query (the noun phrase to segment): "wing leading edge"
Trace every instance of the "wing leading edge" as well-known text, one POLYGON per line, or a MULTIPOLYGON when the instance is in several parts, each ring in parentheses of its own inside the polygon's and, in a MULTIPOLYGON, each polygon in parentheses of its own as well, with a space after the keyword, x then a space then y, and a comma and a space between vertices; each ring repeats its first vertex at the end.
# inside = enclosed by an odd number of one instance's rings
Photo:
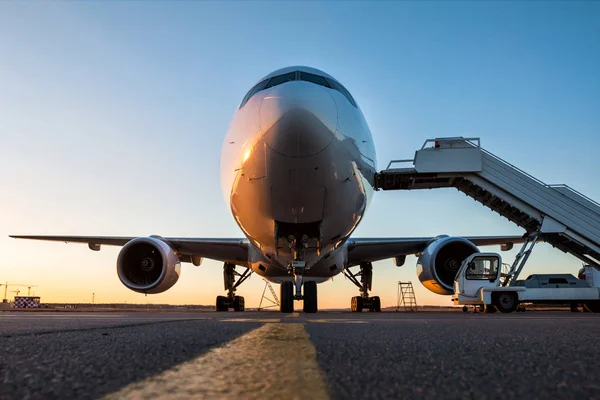
MULTIPOLYGON (((362 262, 373 262, 404 255, 416 254, 421 252, 439 237, 423 237, 419 238, 362 238, 350 239, 347 244, 348 246, 348 263, 350 266, 358 264, 362 262)), ((477 246, 500 245, 510 246, 517 243, 522 243, 526 240, 521 236, 477 236, 473 237, 465 236, 464 238, 470 241, 477 246)))
MULTIPOLYGON (((348 241, 348 266, 356 265, 362 262, 373 262, 392 258, 397 256, 415 254, 421 252, 439 237, 422 237, 418 238, 353 238, 348 241)), ((190 262, 192 256, 201 257, 241 265, 247 265, 249 243, 246 239, 224 238, 164 238, 180 255, 181 261, 190 262)), ((136 237, 109 236, 62 236, 28 235, 10 235, 11 238, 74 243, 86 243, 93 250, 98 250, 100 245, 122 246, 136 237)), ((500 245, 508 245, 525 242, 523 236, 482 236, 470 237, 465 238, 477 246, 500 245)))
MULTIPOLYGON (((190 262, 192 256, 207 258, 240 265, 246 265, 248 261, 248 250, 249 242, 245 239, 223 238, 164 238, 169 244, 180 256, 181 261, 186 262, 190 262)), ((118 246, 123 246, 128 242, 137 237, 107 236, 66 236, 10 235, 11 238, 49 241, 72 243, 86 243, 93 250, 99 250, 99 246, 103 245, 118 246)))

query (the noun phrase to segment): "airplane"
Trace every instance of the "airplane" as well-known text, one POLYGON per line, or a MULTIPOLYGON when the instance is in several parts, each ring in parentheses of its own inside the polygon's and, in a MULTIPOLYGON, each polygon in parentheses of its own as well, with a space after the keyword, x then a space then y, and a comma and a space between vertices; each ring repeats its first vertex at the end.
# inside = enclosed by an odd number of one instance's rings
POLYGON ((403 265, 407 255, 418 254, 417 273, 422 284, 434 293, 449 295, 453 294, 452 284, 461 262, 484 245, 511 246, 524 240, 519 236, 459 237, 354 238, 350 236, 365 215, 374 192, 376 157, 372 135, 361 110, 353 96, 337 79, 318 69, 301 66, 292 66, 274 71, 260 79, 245 95, 234 114, 223 142, 220 165, 222 191, 233 217, 244 234, 245 238, 165 238, 154 235, 146 237, 10 235, 15 238, 66 242, 87 243, 91 250, 99 251, 102 245, 122 246, 117 259, 117 273, 121 282, 132 291, 149 294, 165 292, 176 283, 180 275, 182 262, 199 266, 204 258, 223 262, 225 296, 217 296, 216 311, 245 311, 244 297, 236 295, 237 288, 253 273, 280 285, 280 312, 294 312, 294 300, 303 300, 303 312, 310 313, 318 312, 317 285, 343 272, 359 289, 360 295, 351 299, 351 311, 381 311, 380 297, 369 294, 372 287, 372 262, 393 258, 397 266, 403 265))

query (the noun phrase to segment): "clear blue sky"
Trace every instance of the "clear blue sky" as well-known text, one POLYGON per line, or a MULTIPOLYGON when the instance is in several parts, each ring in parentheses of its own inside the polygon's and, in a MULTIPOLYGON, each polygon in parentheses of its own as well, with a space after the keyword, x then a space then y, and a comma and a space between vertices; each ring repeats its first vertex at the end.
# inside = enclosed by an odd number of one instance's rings
MULTIPOLYGON (((210 303, 222 292, 221 265, 211 261, 198 268, 185 264, 181 280, 170 292, 146 298, 122 287, 115 274, 116 248, 93 253, 84 246, 14 241, 5 237, 10 233, 148 235, 214 237, 241 236, 220 194, 218 166, 222 139, 237 104, 255 81, 276 68, 298 64, 320 68, 343 82, 363 109, 375 138, 381 168, 392 158, 409 158, 427 137, 444 136, 480 136, 484 147, 548 183, 566 183, 600 201, 598 150, 600 137, 600 2, 301 2, 132 2, 1 3, 0 13, 0 280, 39 284, 38 294, 48 301, 87 301, 95 291, 98 301, 210 303)), ((417 192, 379 192, 356 236, 494 235, 523 233, 521 229, 453 189, 417 192)), ((386 306, 395 302, 397 280, 417 280, 412 256, 400 270, 389 261, 376 263, 374 289, 386 306)), ((527 271, 556 270, 576 272, 579 261, 541 244, 530 261, 527 271)), ((320 306, 348 306, 356 288, 342 277, 320 286, 320 306)), ((255 276, 240 289, 250 307, 258 302, 262 281, 255 276)), ((417 284, 417 296, 421 303, 447 304, 449 299, 428 293, 417 284)))

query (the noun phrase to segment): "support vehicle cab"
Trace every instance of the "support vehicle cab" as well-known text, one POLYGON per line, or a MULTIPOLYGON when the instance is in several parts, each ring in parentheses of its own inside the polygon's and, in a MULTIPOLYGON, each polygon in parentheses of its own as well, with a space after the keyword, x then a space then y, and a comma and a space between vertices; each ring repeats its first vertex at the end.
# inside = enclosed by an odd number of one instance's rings
POLYGON ((520 303, 570 304, 574 311, 581 303, 587 311, 600 312, 600 271, 592 267, 583 267, 581 280, 569 274, 539 274, 531 275, 525 280, 517 280, 516 274, 502 274, 502 259, 500 255, 495 253, 475 253, 465 259, 456 276, 454 283, 454 293, 452 297, 454 305, 482 305, 486 311, 491 312, 498 310, 505 313, 515 311, 520 303))

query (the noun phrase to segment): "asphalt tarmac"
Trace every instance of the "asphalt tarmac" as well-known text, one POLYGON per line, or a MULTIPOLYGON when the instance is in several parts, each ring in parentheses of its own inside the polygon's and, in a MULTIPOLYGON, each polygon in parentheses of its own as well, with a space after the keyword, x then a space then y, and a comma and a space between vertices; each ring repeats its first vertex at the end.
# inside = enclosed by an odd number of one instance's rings
POLYGON ((523 314, 403 313, 366 313, 324 312, 316 314, 264 312, 260 313, 170 312, 0 312, 0 399, 181 398, 267 398, 307 399, 420 398, 451 399, 479 398, 545 398, 590 399, 600 397, 600 352, 598 346, 600 315, 529 311, 523 314))

